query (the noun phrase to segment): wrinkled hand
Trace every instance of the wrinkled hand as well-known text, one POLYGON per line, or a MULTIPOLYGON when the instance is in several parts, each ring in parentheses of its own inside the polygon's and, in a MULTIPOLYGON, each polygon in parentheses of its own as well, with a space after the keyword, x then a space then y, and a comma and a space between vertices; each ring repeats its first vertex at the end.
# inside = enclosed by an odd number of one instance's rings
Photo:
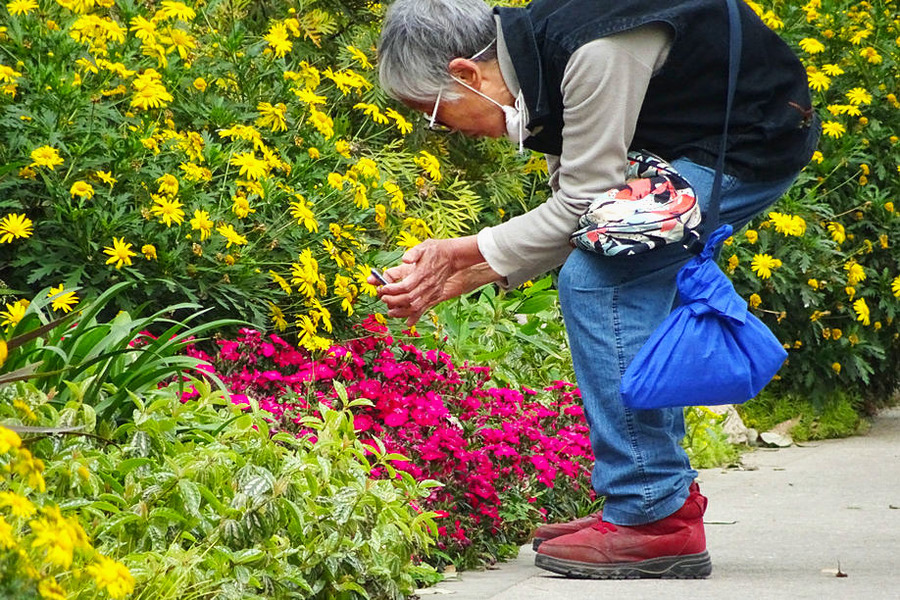
MULTIPOLYGON (((427 240, 405 252, 402 263, 385 271, 384 276, 389 283, 379 288, 379 295, 388 308, 388 317, 406 317, 408 325, 412 325, 429 309, 442 301, 462 293, 462 275, 456 263, 454 240, 427 240)), ((370 283, 375 283, 374 278, 370 278, 370 283)))

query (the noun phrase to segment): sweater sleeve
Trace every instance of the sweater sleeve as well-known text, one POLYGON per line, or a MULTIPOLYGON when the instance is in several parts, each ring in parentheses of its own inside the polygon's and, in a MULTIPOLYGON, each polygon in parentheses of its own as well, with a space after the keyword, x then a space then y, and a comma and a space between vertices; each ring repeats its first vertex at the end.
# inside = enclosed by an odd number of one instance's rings
POLYGON ((578 220, 596 196, 614 186, 623 183, 628 151, 646 91, 653 73, 661 67, 668 53, 670 34, 666 26, 650 25, 627 32, 595 40, 580 47, 570 58, 565 70, 561 86, 564 107, 561 156, 548 158, 552 196, 538 207, 499 225, 481 230, 477 237, 479 249, 492 269, 506 278, 506 285, 513 287, 563 263, 572 249, 568 238, 576 229, 578 220))

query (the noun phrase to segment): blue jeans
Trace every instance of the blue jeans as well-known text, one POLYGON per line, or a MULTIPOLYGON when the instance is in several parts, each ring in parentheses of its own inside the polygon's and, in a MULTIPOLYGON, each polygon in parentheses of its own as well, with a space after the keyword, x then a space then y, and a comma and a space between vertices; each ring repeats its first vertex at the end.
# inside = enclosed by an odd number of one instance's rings
MULTIPOLYGON (((564 264, 559 277, 560 301, 569 338, 573 362, 587 417, 595 463, 592 475, 592 484, 597 493, 606 497, 603 515, 611 523, 628 526, 646 524, 669 516, 682 506, 688 495, 688 487, 697 475, 679 442, 686 435, 682 408, 654 410, 630 410, 623 405, 619 391, 621 378, 630 362, 644 343, 672 310, 676 295, 675 274, 691 256, 680 244, 672 244, 643 254, 627 257, 608 257, 576 249, 564 264)), ((793 182, 794 177, 774 182, 746 183, 725 174, 722 187, 721 222, 731 224, 736 231, 780 197, 793 182)), ((682 158, 671 163, 693 186, 700 200, 703 213, 707 209, 715 171, 682 158)))

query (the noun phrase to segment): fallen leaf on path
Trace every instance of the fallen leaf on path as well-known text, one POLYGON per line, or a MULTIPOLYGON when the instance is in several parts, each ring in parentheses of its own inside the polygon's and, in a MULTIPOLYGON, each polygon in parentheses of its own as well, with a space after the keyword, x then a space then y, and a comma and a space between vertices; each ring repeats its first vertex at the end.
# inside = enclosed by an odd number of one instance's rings
POLYGON ((712 521, 704 520, 704 524, 707 525, 733 525, 737 523, 737 521, 736 520, 728 521, 712 521))

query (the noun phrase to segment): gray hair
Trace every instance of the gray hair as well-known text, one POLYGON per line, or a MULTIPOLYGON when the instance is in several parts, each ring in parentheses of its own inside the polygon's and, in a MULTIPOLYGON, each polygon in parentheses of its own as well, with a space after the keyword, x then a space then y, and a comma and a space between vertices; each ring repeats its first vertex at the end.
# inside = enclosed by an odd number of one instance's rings
POLYGON ((482 0, 395 0, 388 9, 382 29, 378 52, 380 86, 390 95, 399 100, 432 102, 443 88, 443 98, 454 99, 460 96, 447 86, 453 81, 449 74, 448 65, 453 58, 470 58, 478 54, 477 60, 488 60, 496 58, 496 47, 491 45, 497 34, 491 7, 482 0))

